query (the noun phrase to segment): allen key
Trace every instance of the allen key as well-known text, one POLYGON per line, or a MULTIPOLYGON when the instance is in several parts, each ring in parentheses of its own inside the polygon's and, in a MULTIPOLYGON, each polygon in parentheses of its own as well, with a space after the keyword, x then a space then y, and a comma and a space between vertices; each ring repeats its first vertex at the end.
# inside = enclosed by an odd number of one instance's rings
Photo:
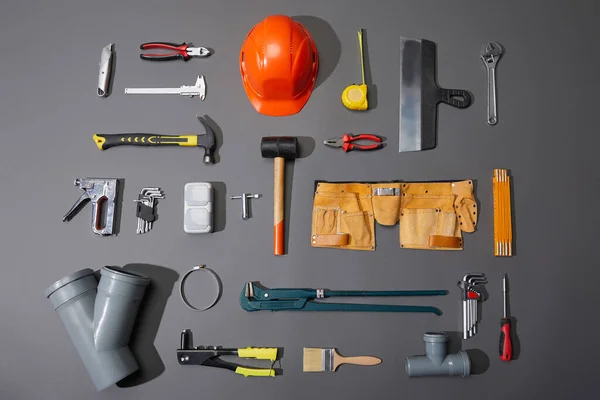
POLYGON ((457 284, 461 289, 463 306, 462 310, 463 318, 463 339, 467 339, 473 336, 477 333, 477 323, 479 322, 478 301, 483 301, 488 297, 483 286, 487 283, 487 279, 483 273, 467 273, 457 284))
POLYGON ((159 187, 146 187, 141 190, 137 200, 133 201, 138 203, 136 211, 136 216, 138 217, 136 233, 141 234, 149 232, 153 226, 153 222, 156 218, 156 200, 165 198, 164 192, 159 187))

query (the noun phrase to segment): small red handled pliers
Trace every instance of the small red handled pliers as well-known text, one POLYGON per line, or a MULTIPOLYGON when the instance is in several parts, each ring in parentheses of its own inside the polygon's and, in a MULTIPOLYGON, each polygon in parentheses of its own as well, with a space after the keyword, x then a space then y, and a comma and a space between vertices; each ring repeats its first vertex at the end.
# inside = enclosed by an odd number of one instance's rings
POLYGON ((188 47, 187 43, 178 44, 165 42, 149 42, 141 45, 140 49, 144 50, 153 49, 160 49, 171 50, 171 52, 164 53, 142 54, 139 57, 145 60, 156 61, 166 61, 180 59, 187 61, 192 57, 206 57, 212 54, 208 48, 202 47, 188 47))
POLYGON ((376 150, 384 147, 383 138, 379 136, 370 134, 362 134, 354 135, 345 133, 341 138, 335 138, 329 139, 324 141, 324 144, 331 147, 340 147, 346 152, 354 150, 366 151, 371 150, 376 150), (359 140, 367 140, 372 141, 377 143, 369 145, 354 144, 354 142, 359 140))

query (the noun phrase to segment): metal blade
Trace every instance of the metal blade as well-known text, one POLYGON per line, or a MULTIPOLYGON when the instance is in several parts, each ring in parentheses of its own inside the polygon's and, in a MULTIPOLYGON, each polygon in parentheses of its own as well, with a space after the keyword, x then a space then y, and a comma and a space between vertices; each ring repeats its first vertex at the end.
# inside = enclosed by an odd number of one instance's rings
POLYGON ((194 86, 182 86, 179 88, 125 88, 125 94, 173 94, 192 97, 197 96, 203 101, 204 101, 206 94, 206 85, 205 80, 203 75, 199 75, 196 81, 194 86))
POLYGON ((125 88, 125 94, 175 94, 180 95, 183 89, 180 88, 125 88))
POLYGON ((400 38, 400 101, 399 134, 399 152, 419 151, 423 149, 422 144, 421 127, 422 79, 421 75, 422 69, 422 49, 421 40, 406 38, 400 38))

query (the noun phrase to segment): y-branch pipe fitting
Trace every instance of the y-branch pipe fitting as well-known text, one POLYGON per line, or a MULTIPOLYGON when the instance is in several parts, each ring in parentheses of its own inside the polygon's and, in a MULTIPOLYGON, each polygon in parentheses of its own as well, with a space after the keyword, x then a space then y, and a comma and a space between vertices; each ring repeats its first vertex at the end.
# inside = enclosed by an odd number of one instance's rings
POLYGON ((406 358, 405 368, 409 377, 428 376, 445 375, 466 377, 470 375, 470 360, 466 351, 460 351, 455 354, 447 354, 447 347, 448 337, 446 333, 442 332, 428 332, 424 334, 423 340, 425 344, 425 349, 426 355, 422 356, 414 356, 406 358))
POLYGON ((104 267, 101 271, 100 283, 97 282, 93 269, 84 269, 71 274, 49 286, 45 296, 50 299, 55 309, 59 314, 97 390, 102 390, 121 380, 137 370, 139 366, 128 346, 128 344, 137 312, 146 288, 150 282, 150 278, 136 272, 114 267, 104 267))

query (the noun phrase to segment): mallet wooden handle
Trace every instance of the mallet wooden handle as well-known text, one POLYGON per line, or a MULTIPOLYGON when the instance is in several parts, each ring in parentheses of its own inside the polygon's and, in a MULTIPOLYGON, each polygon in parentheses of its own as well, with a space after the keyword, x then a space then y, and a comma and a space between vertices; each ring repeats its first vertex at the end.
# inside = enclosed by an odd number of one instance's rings
POLYGON ((284 167, 285 160, 293 160, 297 158, 298 154, 298 139, 295 137, 284 137, 268 136, 261 139, 261 154, 263 158, 274 158, 274 255, 284 255, 284 167))
POLYGON ((285 159, 282 157, 276 157, 274 160, 274 255, 284 255, 284 189, 285 159))

